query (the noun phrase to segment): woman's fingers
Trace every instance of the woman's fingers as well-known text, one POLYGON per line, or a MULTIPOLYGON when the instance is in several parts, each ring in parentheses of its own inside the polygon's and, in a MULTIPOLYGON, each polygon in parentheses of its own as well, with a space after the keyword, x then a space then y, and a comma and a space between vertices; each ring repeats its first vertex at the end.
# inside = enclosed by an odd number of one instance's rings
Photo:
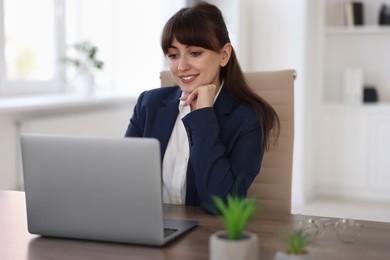
POLYGON ((185 106, 190 105, 197 99, 198 95, 198 89, 199 88, 195 89, 192 93, 187 96, 183 96, 181 100, 186 101, 182 104, 185 106))
POLYGON ((191 105, 191 110, 199 109, 201 108, 208 107, 212 107, 214 102, 215 97, 217 90, 216 86, 214 84, 211 84, 207 85, 201 86, 197 88, 191 93, 180 98, 180 100, 184 101, 183 106, 191 105))
POLYGON ((198 95, 196 107, 197 109, 207 107, 211 107, 213 106, 217 88, 216 87, 214 84, 210 84, 208 85, 207 85, 197 88, 198 92, 198 95))

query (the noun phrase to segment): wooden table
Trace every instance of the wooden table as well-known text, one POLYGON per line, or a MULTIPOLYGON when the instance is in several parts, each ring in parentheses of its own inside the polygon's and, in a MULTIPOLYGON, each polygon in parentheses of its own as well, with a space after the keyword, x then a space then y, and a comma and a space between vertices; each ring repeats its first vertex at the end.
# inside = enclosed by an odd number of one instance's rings
MULTIPOLYGON (((177 240, 163 247, 152 247, 78 240, 46 238, 29 234, 27 230, 24 193, 12 191, 0 191, 0 260, 69 259, 91 259, 95 260, 102 259, 146 259, 150 260, 175 259, 187 260, 196 259, 209 259, 208 238, 214 232, 223 228, 217 217, 206 214, 200 208, 180 206, 168 206, 164 209, 167 217, 183 219, 191 219, 199 221, 199 226, 177 240)), ((337 238, 333 229, 328 227, 309 248, 313 254, 314 259, 390 259, 390 223, 359 221, 363 226, 361 233, 354 243, 343 243, 337 238)), ((252 222, 248 230, 258 234, 259 240, 261 259, 272 259, 276 251, 282 247, 281 239, 286 232, 299 222, 308 218, 308 216, 272 214, 260 213, 252 222)), ((320 219, 321 223, 331 223, 337 219, 320 219)))

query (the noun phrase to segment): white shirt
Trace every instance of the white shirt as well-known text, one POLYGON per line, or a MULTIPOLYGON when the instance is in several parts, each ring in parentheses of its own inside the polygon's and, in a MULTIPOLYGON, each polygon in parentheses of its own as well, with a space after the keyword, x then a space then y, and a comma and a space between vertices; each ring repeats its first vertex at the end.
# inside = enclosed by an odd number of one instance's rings
MULTIPOLYGON (((184 101, 179 101, 179 113, 177 118, 168 143, 163 160, 162 170, 163 176, 163 202, 171 204, 185 204, 186 194, 186 177, 189 155, 189 143, 185 127, 181 119, 191 112, 190 106, 183 106, 184 101)), ((221 86, 215 97, 214 102, 217 98, 223 86, 223 81, 221 86)))

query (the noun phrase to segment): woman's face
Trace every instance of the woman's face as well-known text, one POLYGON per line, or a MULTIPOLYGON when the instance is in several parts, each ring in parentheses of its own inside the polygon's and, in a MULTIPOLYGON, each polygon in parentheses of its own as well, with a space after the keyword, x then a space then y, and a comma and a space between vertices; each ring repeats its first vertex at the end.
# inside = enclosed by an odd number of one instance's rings
MULTIPOLYGON (((220 68, 226 65, 230 56, 230 52, 227 54, 225 50, 226 44, 220 53, 209 50, 201 47, 184 45, 180 43, 174 37, 172 43, 166 54, 170 72, 172 76, 183 92, 190 93, 199 86, 210 84, 215 84, 219 89, 220 85, 220 81, 219 78, 220 68)), ((230 43, 228 47, 230 49, 230 43)))

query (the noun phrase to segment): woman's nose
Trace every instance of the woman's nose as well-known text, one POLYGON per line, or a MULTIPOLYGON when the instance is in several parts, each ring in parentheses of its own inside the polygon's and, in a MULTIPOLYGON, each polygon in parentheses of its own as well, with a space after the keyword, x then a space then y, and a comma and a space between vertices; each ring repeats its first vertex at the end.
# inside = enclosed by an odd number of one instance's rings
POLYGON ((179 60, 178 66, 178 70, 181 71, 185 71, 189 69, 190 67, 190 66, 186 57, 181 56, 179 60))

